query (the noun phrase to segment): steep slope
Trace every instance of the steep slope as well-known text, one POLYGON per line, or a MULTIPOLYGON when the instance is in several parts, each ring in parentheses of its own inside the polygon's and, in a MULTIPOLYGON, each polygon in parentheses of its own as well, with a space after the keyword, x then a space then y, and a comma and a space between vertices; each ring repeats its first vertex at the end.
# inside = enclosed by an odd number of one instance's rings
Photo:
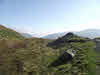
POLYGON ((0 25, 0 38, 7 38, 12 39, 14 38, 21 39, 25 37, 21 36, 21 34, 11 29, 7 28, 2 25, 0 25))

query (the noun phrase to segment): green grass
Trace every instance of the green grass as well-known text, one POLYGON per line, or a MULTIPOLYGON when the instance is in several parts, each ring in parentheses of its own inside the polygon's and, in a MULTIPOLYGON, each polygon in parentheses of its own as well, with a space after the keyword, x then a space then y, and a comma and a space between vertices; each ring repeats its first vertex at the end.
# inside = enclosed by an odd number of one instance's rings
POLYGON ((3 38, 12 39, 16 39, 14 38, 19 39, 23 39, 25 37, 21 36, 22 35, 17 32, 13 30, 0 25, 0 36, 1 40, 3 38))
MULTIPOLYGON (((96 63, 95 63, 96 62, 95 52, 94 52, 94 48, 93 48, 95 46, 95 43, 92 42, 90 41, 90 42, 86 42, 86 43, 77 43, 77 44, 75 44, 75 47, 78 47, 84 50, 84 51, 80 51, 79 53, 81 54, 85 54, 83 56, 85 60, 85 62, 87 62, 87 69, 86 70, 88 70, 88 75, 96 75, 96 63), (88 61, 88 62, 87 61, 88 61)), ((85 65, 86 63, 83 62, 85 65)))
MULTIPOLYGON (((3 74, 3 69, 4 71, 6 67, 6 70, 9 70, 4 72, 6 72, 10 75, 9 71, 10 72, 11 70, 9 69, 13 68, 13 69, 16 74, 17 65, 16 64, 17 64, 19 64, 21 68, 22 68, 22 66, 25 71, 24 74, 27 73, 31 72, 37 75, 52 75, 56 74, 59 75, 63 74, 64 75, 68 74, 73 75, 75 74, 80 75, 80 74, 84 75, 88 72, 92 72, 93 71, 94 73, 95 68, 94 68, 95 66, 92 62, 91 64, 90 55, 89 57, 88 54, 91 55, 90 54, 92 55, 92 53, 89 52, 88 51, 92 50, 92 45, 89 45, 92 43, 73 43, 72 45, 78 49, 79 48, 79 50, 77 52, 77 54, 75 58, 67 64, 54 68, 47 68, 47 66, 57 58, 60 54, 59 52, 61 52, 60 50, 68 49, 67 48, 67 46, 63 48, 63 47, 55 51, 55 50, 51 48, 46 46, 47 45, 49 41, 44 39, 38 39, 34 38, 36 39, 31 39, 17 40, 19 39, 13 40, 3 40, 1 41, 0 50, 1 48, 0 53, 1 53, 0 55, 2 56, 1 59, 5 59, 6 61, 2 63, 4 65, 2 66, 0 72, 1 70, 3 74), (6 66, 7 64, 9 67, 8 69, 6 66), (58 70, 61 68, 62 68, 62 70, 58 70), (14 65, 9 65, 11 64, 13 63, 13 64, 14 65), (11 43, 11 45, 8 44, 11 43), (80 50, 81 47, 82 50, 80 50), (79 64, 77 63, 80 62, 79 64), (88 53, 87 55, 87 53, 87 51, 88 53), (9 47, 10 46, 12 47, 9 47), (87 58, 88 57, 88 60, 87 58), (15 63, 17 63, 15 64, 14 63, 15 63), (90 71, 87 71, 88 70, 90 71)), ((93 75, 93 73, 91 74, 93 75)), ((22 69, 21 70, 19 72, 22 70, 22 69)))
POLYGON ((90 48, 88 52, 88 65, 89 71, 89 75, 96 75, 96 54, 93 49, 94 48, 90 48))
MULTIPOLYGON (((45 39, 35 38, 26 39, 23 37, 18 33, 14 31, 1 26, 0 35, 1 36, 0 39, 0 75, 25 75, 33 73, 31 74, 34 75, 88 75, 95 75, 96 66, 95 63, 95 55, 93 49, 93 48, 95 45, 95 43, 90 41, 84 42, 74 42, 69 44, 69 43, 65 42, 58 45, 55 46, 58 48, 54 49, 51 47, 47 46, 49 42, 52 42, 52 40, 45 39), (48 68, 47 66, 53 62, 53 61, 57 59, 59 55, 60 55, 66 50, 70 48, 71 48, 70 44, 74 47, 77 52, 76 56, 74 57, 72 61, 70 61, 66 64, 53 68, 48 68)), ((79 37, 75 38, 70 38, 70 40, 86 40, 86 39, 79 37)))

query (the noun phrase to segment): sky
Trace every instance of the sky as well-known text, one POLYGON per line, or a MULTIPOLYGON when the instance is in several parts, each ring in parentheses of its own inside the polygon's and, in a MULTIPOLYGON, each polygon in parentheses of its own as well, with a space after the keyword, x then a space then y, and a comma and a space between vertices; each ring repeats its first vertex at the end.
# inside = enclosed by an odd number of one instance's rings
POLYGON ((86 29, 100 29, 100 0, 0 0, 0 24, 1 24, 8 27, 16 30, 20 32, 25 33, 34 34, 36 36, 44 36, 48 34, 56 33, 61 32, 74 31, 78 31, 86 29))

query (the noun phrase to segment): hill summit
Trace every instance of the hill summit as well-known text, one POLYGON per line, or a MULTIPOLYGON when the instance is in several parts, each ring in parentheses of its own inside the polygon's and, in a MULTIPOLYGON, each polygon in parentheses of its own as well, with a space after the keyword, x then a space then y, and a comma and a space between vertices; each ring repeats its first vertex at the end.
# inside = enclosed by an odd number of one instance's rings
POLYGON ((51 47, 57 48, 58 46, 58 48, 63 46, 63 47, 67 44, 74 42, 77 42, 75 43, 80 42, 86 42, 90 40, 89 38, 84 38, 76 35, 71 32, 70 32, 65 35, 61 37, 60 37, 47 45, 49 46, 53 46, 51 47))

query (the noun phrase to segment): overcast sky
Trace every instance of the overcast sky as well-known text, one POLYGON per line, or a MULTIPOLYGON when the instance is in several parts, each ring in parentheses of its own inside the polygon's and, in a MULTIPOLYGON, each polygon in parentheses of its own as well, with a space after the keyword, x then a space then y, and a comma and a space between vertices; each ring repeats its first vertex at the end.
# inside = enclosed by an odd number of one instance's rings
POLYGON ((26 33, 36 34, 38 36, 42 36, 48 34, 59 32, 72 31, 78 31, 86 29, 100 29, 100 0, 0 0, 0 24, 2 24, 6 26, 17 30, 18 31, 26 33))

